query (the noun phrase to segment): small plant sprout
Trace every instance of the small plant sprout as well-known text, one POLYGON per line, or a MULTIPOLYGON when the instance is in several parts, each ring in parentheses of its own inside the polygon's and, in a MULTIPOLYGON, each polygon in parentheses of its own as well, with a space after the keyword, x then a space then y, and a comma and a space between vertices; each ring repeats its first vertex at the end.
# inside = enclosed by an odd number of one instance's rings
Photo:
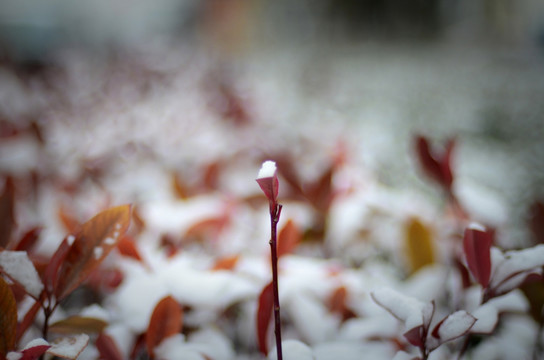
MULTIPOLYGON (((279 185, 276 166, 275 162, 271 161, 265 161, 260 169, 256 180, 269 201, 269 205, 271 229, 271 237, 269 242, 271 249, 272 279, 273 299, 273 308, 275 323, 275 332, 277 356, 277 360, 282 360, 281 330, 280 309, 278 286, 278 276, 277 265, 278 261, 277 248, 277 226, 280 217, 282 206, 277 201, 279 185)), ((259 344, 261 351, 266 352, 266 329, 268 326, 268 321, 261 323, 260 319, 267 316, 261 316, 263 312, 267 311, 265 306, 259 306, 258 322, 259 340, 259 344)))

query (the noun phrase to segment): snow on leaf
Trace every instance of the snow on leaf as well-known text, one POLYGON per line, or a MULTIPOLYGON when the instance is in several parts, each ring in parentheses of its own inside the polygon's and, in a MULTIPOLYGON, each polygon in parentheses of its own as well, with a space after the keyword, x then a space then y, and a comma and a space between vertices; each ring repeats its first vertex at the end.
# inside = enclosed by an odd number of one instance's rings
POLYGON ((371 293, 372 299, 379 305, 385 309, 398 319, 403 322, 408 330, 409 330, 422 325, 428 326, 432 317, 434 310, 434 305, 431 303, 425 303, 417 299, 410 297, 388 288, 382 288, 371 293))
POLYGON ((437 347, 443 343, 454 340, 468 333, 477 320, 474 316, 463 310, 460 310, 449 315, 439 322, 432 331, 432 336, 439 341, 432 348, 437 347))
MULTIPOLYGON (((544 265, 544 243, 530 248, 514 251, 508 251, 504 253, 504 260, 497 264, 492 281, 492 286, 496 288, 515 276, 542 266, 544 265)), ((513 287, 502 289, 503 292, 509 291, 520 283, 515 283, 513 287)))
POLYGON ((268 354, 267 339, 267 333, 269 328, 270 322, 272 316, 273 304, 273 283, 271 282, 265 286, 259 296, 258 302, 257 317, 257 332, 258 344, 260 352, 264 355, 268 354))
POLYGON ((22 354, 21 360, 33 360, 37 359, 45 353, 51 346, 47 341, 42 338, 38 338, 29 342, 20 353, 22 354))
POLYGON ((489 281, 491 272, 491 256, 490 251, 493 241, 493 237, 489 231, 485 231, 479 226, 469 226, 464 232, 463 246, 465 255, 469 269, 476 280, 485 288, 489 285, 489 281))
POLYGON ((33 264, 28 257, 28 254, 24 251, 4 251, 0 253, 0 269, 13 280, 22 286, 27 293, 36 299, 38 299, 43 289, 43 284, 33 264))
POLYGON ((270 202, 274 202, 275 204, 278 194, 279 188, 279 184, 276 172, 277 172, 276 166, 275 162, 269 160, 264 162, 259 172, 256 180, 270 202))
MULTIPOLYGON (((288 340, 282 341, 282 353, 283 359, 288 360, 313 360, 314 358, 311 348, 302 342, 297 340, 290 339, 288 340)), ((277 360, 277 351, 275 347, 268 356, 268 360, 277 360)))
POLYGON ((56 291, 57 298, 63 299, 82 283, 101 262, 112 249, 116 246, 116 242, 106 241, 107 239, 114 238, 118 241, 118 237, 123 235, 129 226, 130 218, 130 205, 123 205, 106 210, 100 213, 82 225, 81 231, 77 235, 67 254, 60 268, 60 277, 56 291), (99 247, 102 250, 96 251, 99 247))
POLYGON ((156 306, 151 316, 146 335, 146 344, 149 355, 154 359, 154 349, 165 339, 180 332, 183 324, 183 315, 181 307, 175 299, 171 296, 167 296, 160 301, 156 306))
POLYGON ((51 343, 51 348, 47 349, 47 353, 51 355, 74 360, 77 358, 87 345, 89 341, 89 336, 85 334, 81 334, 73 336, 64 337, 57 339, 51 343))
POLYGON ((479 307, 474 311, 472 311, 472 314, 477 320, 473 326, 470 331, 471 333, 482 334, 491 334, 494 330, 498 322, 499 315, 496 307, 492 304, 488 302, 479 307))
POLYGON ((0 358, 4 357, 7 353, 15 347, 17 320, 17 308, 14 296, 10 288, 1 275, 0 277, 0 358))

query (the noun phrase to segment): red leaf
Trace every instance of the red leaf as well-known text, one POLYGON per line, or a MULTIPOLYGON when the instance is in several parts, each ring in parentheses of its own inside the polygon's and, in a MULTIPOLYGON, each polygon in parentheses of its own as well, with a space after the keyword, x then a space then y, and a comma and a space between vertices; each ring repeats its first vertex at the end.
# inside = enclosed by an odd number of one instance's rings
POLYGON ((34 227, 28 231, 24 234, 16 245, 13 250, 18 251, 26 251, 28 252, 36 243, 39 238, 42 228, 40 227, 34 227))
POLYGON ((455 141, 453 139, 448 141, 445 149, 442 154, 433 154, 428 141, 424 136, 416 136, 416 146, 417 156, 423 170, 429 177, 433 179, 449 191, 451 190, 451 186, 453 182, 453 176, 451 168, 451 155, 455 145, 455 141))
POLYGON ((232 270, 236 265, 239 259, 239 255, 232 255, 234 256, 229 256, 217 259, 212 269, 213 271, 222 270, 232 270))
POLYGON ((476 280, 481 284, 483 288, 488 288, 491 270, 490 248, 493 242, 493 238, 492 233, 476 226, 466 228, 463 241, 464 251, 469 269, 476 280))
POLYGON ((149 356, 152 358, 154 357, 154 349, 166 338, 181 332, 183 321, 183 316, 182 309, 175 299, 171 296, 167 296, 160 301, 156 306, 151 317, 146 336, 146 344, 149 356))
POLYGON ((12 231, 15 224, 14 213, 15 189, 14 184, 12 179, 8 177, 5 183, 4 190, 0 197, 0 248, 6 248, 10 240, 12 231))
POLYGON ((258 303, 257 318, 257 333, 259 349, 262 354, 266 356, 268 352, 267 341, 267 334, 269 327, 270 321, 272 316, 273 304, 273 286, 272 282, 265 286, 261 293, 259 297, 258 303))
MULTIPOLYGON (((37 359, 45 353, 51 346, 47 344, 41 344, 43 345, 39 345, 28 347, 20 352, 24 355, 19 359, 22 360, 35 360, 37 359)), ((41 340, 44 342, 46 341, 41 340)))
POLYGON ((333 198, 332 179, 335 164, 331 164, 324 172, 318 180, 314 183, 308 186, 305 192, 307 197, 315 208, 321 211, 326 211, 329 207, 333 198))
POLYGON ((538 244, 544 244, 544 203, 539 201, 535 201, 532 205, 529 210, 529 226, 535 241, 538 244))
POLYGON ((43 280, 46 290, 49 294, 53 293, 57 287, 58 280, 59 276, 59 270, 70 248, 67 236, 61 243, 51 258, 46 268, 43 276, 43 280))
POLYGON ((123 205, 106 210, 98 214, 83 225, 81 230, 70 247, 64 261, 61 266, 60 273, 61 274, 56 291, 57 298, 60 300, 64 298, 79 286, 102 261, 117 244, 119 238, 123 236, 129 226, 130 218, 130 205, 123 205))
POLYGON ((15 347, 17 320, 17 306, 12 292, 9 286, 5 281, 1 275, 0 278, 0 358, 4 358, 7 353, 15 347))
POLYGON ((123 357, 114 340, 108 335, 104 333, 102 333, 97 337, 95 345, 100 355, 100 359, 109 360, 123 360, 123 357))
POLYGON ((132 258, 141 262, 143 260, 132 238, 128 236, 122 236, 117 245, 119 252, 124 256, 132 258))
POLYGON ((65 208, 61 206, 58 210, 58 217, 61 222, 68 233, 73 234, 77 233, 81 227, 81 225, 79 221, 71 214, 69 214, 65 208))
POLYGON ((277 175, 276 164, 272 161, 265 161, 262 166, 259 172, 256 180, 258 184, 271 204, 276 204, 279 188, 279 183, 277 175), (271 174, 271 170, 273 173, 271 174))
POLYGON ((407 339, 409 343, 417 347, 419 347, 423 346, 424 342, 423 333, 423 325, 422 325, 415 327, 408 331, 403 334, 406 339, 407 339))
POLYGON ((21 338, 24 334, 30 325, 33 323, 36 316, 38 312, 41 308, 41 303, 37 300, 32 307, 28 310, 23 319, 17 326, 16 339, 16 343, 18 343, 21 338))
POLYGON ((294 222, 290 219, 281 230, 279 233, 277 241, 277 257, 279 258, 283 255, 291 253, 297 246, 302 236, 301 232, 294 222))

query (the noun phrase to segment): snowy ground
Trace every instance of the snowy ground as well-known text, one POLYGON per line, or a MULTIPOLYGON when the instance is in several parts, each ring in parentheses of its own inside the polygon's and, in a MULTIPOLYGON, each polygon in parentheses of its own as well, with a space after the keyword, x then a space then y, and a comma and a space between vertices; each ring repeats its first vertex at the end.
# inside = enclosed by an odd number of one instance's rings
MULTIPOLYGON (((3 137, 0 146, 0 173, 13 176, 19 183, 16 208, 18 234, 37 224, 44 226, 38 251, 50 255, 68 231, 59 217, 59 209, 82 222, 106 207, 131 202, 143 223, 133 233, 144 262, 137 262, 114 253, 104 265, 121 269, 124 279, 120 286, 99 295, 99 312, 110 324, 107 329, 127 357, 138 334, 145 332, 155 304, 169 294, 185 307, 184 332, 163 343, 157 353, 169 359, 258 359, 255 316, 259 292, 270 281, 267 205, 255 181, 262 160, 280 160, 280 200, 284 207, 279 228, 291 220, 306 234, 318 233, 314 242, 302 242, 295 251, 280 260, 280 292, 285 339, 298 340, 286 344, 287 358, 342 359, 391 359, 400 350, 418 354, 401 336, 407 328, 376 303, 369 294, 390 287, 421 302, 436 301, 436 322, 455 310, 480 311, 480 326, 501 311, 501 327, 470 350, 471 359, 530 359, 538 326, 526 312, 529 303, 517 289, 481 311, 477 284, 461 293, 459 276, 452 268, 452 258, 460 251, 459 238, 464 225, 448 213, 439 191, 419 173, 412 146, 413 135, 420 132, 439 142, 456 135, 459 144, 454 154, 455 192, 474 220, 499 228, 498 244, 506 248, 526 247, 530 243, 522 219, 527 204, 542 193, 542 104, 544 89, 541 55, 525 50, 513 53, 499 49, 465 48, 454 46, 367 44, 359 48, 263 49, 238 60, 220 59, 188 45, 121 52, 109 57, 74 51, 59 52, 55 65, 40 76, 19 76, 8 67, 0 68, 0 110, 5 121, 20 130, 16 135, 3 137), (314 182, 332 163, 334 199, 324 210, 295 195, 281 169, 283 163, 290 163, 304 183, 314 182), (406 221, 415 217, 431 232, 436 263, 412 274, 403 243, 406 221), (345 321, 330 306, 331 296, 340 288, 346 289, 345 310, 354 315, 345 321), (233 270, 211 271, 218 258, 239 256, 233 270), (223 225, 193 235, 194 225, 213 218, 223 225), (164 245, 166 239, 180 249, 174 256, 168 258, 164 245), (32 123, 38 126, 41 142, 36 136, 32 123)), ((462 345, 441 346, 431 354, 431 359, 449 359, 462 345)), ((80 358, 93 359, 98 353, 91 344, 80 358)), ((27 341, 40 335, 30 330, 27 341)), ((75 310, 68 307, 58 317, 75 310)))

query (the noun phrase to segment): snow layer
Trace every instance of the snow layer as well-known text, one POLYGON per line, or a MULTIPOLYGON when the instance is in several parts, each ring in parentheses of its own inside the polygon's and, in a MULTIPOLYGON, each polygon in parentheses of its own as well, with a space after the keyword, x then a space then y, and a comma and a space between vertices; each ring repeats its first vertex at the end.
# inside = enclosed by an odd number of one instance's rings
POLYGON ((42 282, 37 272, 25 251, 2 251, 0 254, 0 266, 4 272, 10 276, 15 281, 23 286, 26 292, 36 299, 38 299, 44 287, 42 282))
POLYGON ((273 161, 268 160, 268 161, 263 162, 263 163, 258 173, 257 178, 257 179, 270 178, 275 176, 276 172, 276 163, 273 161))

